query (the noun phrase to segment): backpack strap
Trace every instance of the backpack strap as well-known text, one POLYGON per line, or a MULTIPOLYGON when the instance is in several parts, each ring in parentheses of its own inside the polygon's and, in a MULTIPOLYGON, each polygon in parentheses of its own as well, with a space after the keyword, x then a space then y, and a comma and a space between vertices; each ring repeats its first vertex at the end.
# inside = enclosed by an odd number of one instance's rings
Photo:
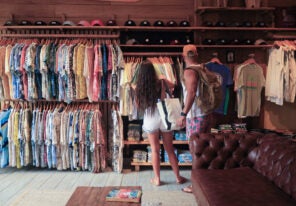
POLYGON ((167 93, 171 99, 173 97, 172 93, 171 93, 168 85, 166 81, 167 80, 162 79, 161 82, 161 99, 164 99, 166 95, 164 94, 167 93))

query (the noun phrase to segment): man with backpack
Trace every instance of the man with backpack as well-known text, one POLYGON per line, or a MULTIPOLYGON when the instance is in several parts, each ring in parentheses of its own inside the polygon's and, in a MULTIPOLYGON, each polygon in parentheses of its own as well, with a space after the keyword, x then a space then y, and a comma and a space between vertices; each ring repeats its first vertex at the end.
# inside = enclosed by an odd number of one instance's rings
MULTIPOLYGON (((183 56, 186 68, 184 69, 182 85, 183 86, 184 102, 184 106, 179 118, 177 122, 182 127, 186 126, 186 135, 189 139, 193 133, 199 133, 210 132, 211 120, 211 109, 204 110, 202 107, 204 102, 199 100, 202 78, 200 70, 204 69, 202 65, 198 63, 198 55, 196 47, 190 44, 184 46, 183 51, 183 56)), ((192 185, 189 186, 184 188, 181 190, 188 193, 192 193, 192 185)), ((207 94, 209 92, 203 92, 207 94)))

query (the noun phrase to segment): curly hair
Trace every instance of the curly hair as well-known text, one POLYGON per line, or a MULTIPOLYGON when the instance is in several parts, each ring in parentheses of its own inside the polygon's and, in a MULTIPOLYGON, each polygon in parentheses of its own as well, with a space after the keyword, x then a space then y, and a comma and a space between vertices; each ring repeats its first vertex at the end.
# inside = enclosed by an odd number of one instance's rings
POLYGON ((155 110, 157 101, 160 97, 160 87, 161 89, 160 81, 158 80, 156 72, 153 65, 149 60, 144 60, 141 64, 139 68, 136 84, 135 95, 136 95, 137 105, 139 109, 143 111, 148 108, 150 107, 152 112, 156 111, 155 110))

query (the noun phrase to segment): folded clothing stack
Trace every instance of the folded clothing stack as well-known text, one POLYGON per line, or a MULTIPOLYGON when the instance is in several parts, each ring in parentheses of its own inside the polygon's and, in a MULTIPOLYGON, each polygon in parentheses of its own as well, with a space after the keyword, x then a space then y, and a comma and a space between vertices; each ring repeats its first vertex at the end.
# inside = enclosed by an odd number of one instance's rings
POLYGON ((147 160, 147 153, 146 151, 138 150, 134 150, 133 153, 133 162, 146 162, 147 160))
POLYGON ((179 163, 192 163, 192 156, 189 150, 179 150, 178 155, 178 159, 179 163))

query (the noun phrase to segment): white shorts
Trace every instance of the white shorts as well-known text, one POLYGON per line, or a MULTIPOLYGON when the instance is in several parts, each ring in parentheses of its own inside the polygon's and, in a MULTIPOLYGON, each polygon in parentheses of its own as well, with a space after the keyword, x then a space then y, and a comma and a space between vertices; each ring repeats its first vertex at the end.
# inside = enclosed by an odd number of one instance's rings
POLYGON ((160 131, 163 132, 168 132, 172 130, 166 130, 165 126, 162 121, 159 113, 157 108, 154 109, 156 110, 152 113, 149 112, 150 108, 148 108, 147 110, 146 108, 143 119, 143 124, 142 129, 147 133, 152 133, 160 131))

